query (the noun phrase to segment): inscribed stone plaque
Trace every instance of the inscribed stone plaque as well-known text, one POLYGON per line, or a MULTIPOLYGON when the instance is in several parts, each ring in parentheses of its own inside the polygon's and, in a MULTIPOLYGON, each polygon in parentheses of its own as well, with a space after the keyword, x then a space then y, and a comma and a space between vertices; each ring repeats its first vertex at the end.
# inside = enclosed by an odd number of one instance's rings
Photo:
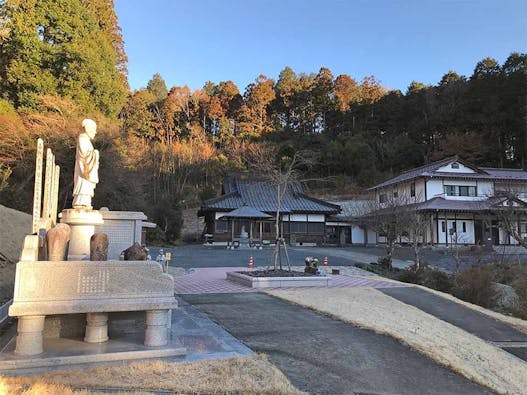
POLYGON ((46 219, 50 217, 50 204, 52 181, 52 174, 54 169, 53 162, 53 155, 51 149, 47 147, 46 154, 46 164, 44 184, 43 209, 42 207, 42 218, 46 219))
POLYGON ((18 303, 22 302, 67 301, 113 298, 135 298, 142 297, 147 298, 173 295, 174 289, 172 277, 162 272, 160 265, 151 261, 65 261, 61 262, 39 261, 37 262, 18 262, 17 267, 14 301, 18 303))
POLYGON ((43 140, 39 138, 37 141, 37 146, 36 161, 35 174, 34 193, 33 208, 32 229, 32 233, 36 233, 38 230, 38 224, 41 217, 42 191, 42 184, 43 162, 43 151, 44 147, 43 140))
POLYGON ((55 166, 53 174, 53 184, 51 200, 51 218, 54 224, 57 223, 58 201, 59 188, 60 170, 60 166, 56 165, 55 166))

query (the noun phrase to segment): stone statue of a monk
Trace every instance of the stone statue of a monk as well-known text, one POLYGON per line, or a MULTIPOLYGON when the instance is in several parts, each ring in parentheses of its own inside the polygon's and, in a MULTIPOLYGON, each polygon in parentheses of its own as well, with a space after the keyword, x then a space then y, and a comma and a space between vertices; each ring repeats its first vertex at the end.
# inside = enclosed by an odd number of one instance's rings
POLYGON ((84 132, 79 133, 77 139, 75 168, 74 175, 73 202, 73 208, 85 208, 92 209, 91 200, 94 195, 94 190, 98 182, 99 152, 95 150, 91 142, 96 134, 96 123, 90 119, 83 119, 82 124, 84 132))

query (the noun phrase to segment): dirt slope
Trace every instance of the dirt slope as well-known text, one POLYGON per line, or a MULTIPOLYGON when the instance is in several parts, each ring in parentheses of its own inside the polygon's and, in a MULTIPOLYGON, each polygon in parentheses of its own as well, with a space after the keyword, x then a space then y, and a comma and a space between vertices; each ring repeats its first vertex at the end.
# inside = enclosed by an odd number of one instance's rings
POLYGON ((32 217, 28 214, 0 205, 0 302, 11 297, 13 288, 15 269, 15 264, 18 260, 22 249, 23 242, 25 235, 29 234, 31 230, 32 217))

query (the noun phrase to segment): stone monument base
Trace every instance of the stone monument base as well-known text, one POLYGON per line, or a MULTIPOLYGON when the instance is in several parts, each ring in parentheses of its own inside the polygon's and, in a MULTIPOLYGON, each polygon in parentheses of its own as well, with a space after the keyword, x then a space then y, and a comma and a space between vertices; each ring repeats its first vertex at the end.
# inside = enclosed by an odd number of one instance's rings
POLYGON ((124 320, 129 322, 142 334, 144 347, 164 347, 169 343, 168 335, 170 328, 170 310, 178 307, 174 294, 173 278, 162 271, 161 265, 152 261, 22 261, 17 264, 14 299, 9 311, 9 315, 18 317, 18 330, 15 353, 21 356, 37 355, 46 351, 45 340, 53 336, 57 337, 78 336, 84 333, 84 342, 102 344, 112 338, 112 333, 119 338, 121 331, 110 328, 119 326, 118 322, 124 320))
POLYGON ((59 215, 60 221, 70 226, 71 232, 69 245, 68 260, 82 260, 89 259, 90 253, 90 238, 95 232, 95 226, 103 225, 104 221, 102 216, 98 210, 80 208, 63 210, 59 215))
POLYGON ((43 345, 44 351, 38 355, 24 356, 15 353, 16 343, 15 337, 6 345, 0 354, 0 372, 19 374, 23 373, 23 369, 31 369, 32 373, 40 368, 46 371, 50 368, 64 367, 76 365, 105 362, 113 362, 182 356, 186 355, 186 350, 177 338, 172 338, 165 346, 152 348, 142 344, 142 335, 126 333, 102 343, 87 343, 81 338, 67 338, 63 337, 49 338, 44 338, 43 345))

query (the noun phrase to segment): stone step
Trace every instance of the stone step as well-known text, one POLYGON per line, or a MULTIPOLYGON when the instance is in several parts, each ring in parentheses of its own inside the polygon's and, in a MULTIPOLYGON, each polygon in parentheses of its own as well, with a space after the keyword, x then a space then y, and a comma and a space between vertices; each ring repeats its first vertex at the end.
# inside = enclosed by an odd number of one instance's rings
POLYGON ((186 350, 177 339, 173 339, 167 346, 161 347, 149 348, 139 344, 131 339, 116 339, 101 343, 87 343, 80 340, 62 338, 44 339, 44 347, 46 351, 41 354, 32 356, 19 356, 13 353, 16 339, 14 337, 2 351, 2 357, 0 361, 0 371, 4 373, 21 369, 30 369, 46 367, 76 365, 100 362, 108 362, 182 356, 186 354, 186 350))

